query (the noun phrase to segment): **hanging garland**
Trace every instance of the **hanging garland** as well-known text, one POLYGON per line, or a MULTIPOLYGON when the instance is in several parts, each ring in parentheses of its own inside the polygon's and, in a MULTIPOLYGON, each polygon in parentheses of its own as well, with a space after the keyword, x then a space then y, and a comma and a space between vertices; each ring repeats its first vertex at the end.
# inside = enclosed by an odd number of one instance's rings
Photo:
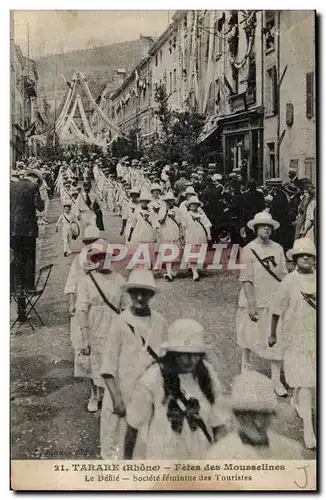
POLYGON ((246 37, 246 50, 244 55, 240 61, 236 59, 238 51, 239 35, 239 29, 238 24, 237 13, 232 13, 229 19, 228 24, 229 25, 225 33, 227 35, 229 35, 228 40, 229 47, 230 51, 230 62, 233 69, 234 70, 238 71, 242 69, 246 63, 253 49, 256 25, 256 15, 255 11, 250 12, 248 11, 242 11, 243 18, 240 24, 244 24, 243 29, 245 33, 246 37))

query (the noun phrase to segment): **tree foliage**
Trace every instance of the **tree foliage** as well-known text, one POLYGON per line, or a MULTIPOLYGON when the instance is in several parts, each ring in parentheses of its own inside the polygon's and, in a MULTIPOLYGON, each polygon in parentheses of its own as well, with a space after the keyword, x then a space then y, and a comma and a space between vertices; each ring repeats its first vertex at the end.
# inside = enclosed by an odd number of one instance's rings
POLYGON ((126 137, 118 137, 110 147, 110 151, 112 156, 120 158, 126 156, 130 158, 135 158, 139 159, 143 154, 144 150, 141 141, 140 134, 140 130, 137 126, 128 131, 126 137))
POLYGON ((58 160, 62 160, 64 151, 63 147, 61 146, 59 138, 57 134, 48 133, 46 137, 46 141, 45 145, 40 145, 38 149, 38 154, 40 158, 45 161, 50 161, 52 162, 58 160))
POLYGON ((182 112, 173 110, 169 106, 167 93, 164 85, 157 85, 155 92, 154 100, 158 106, 153 114, 159 119, 160 128, 159 133, 147 152, 148 156, 153 159, 168 163, 186 161, 190 163, 196 163, 201 160, 206 151, 200 142, 200 135, 205 122, 205 115, 198 112, 197 108, 188 106, 187 110, 182 112))

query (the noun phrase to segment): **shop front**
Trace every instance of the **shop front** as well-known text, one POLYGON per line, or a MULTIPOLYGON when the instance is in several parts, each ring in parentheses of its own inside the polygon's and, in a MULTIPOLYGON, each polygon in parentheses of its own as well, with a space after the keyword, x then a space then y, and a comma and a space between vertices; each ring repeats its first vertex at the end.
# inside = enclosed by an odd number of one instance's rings
POLYGON ((247 111, 221 118, 219 122, 220 133, 222 139, 224 175, 227 176, 232 172, 241 172, 242 177, 245 181, 253 177, 259 185, 263 183, 263 112, 261 107, 256 109, 247 111))

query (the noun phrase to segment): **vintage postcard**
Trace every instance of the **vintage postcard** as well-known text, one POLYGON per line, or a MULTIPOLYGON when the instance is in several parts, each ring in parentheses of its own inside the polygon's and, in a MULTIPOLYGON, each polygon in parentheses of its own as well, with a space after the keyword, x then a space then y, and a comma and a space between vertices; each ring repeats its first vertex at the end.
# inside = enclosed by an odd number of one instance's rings
POLYGON ((10 147, 11 485, 12 490, 157 490, 309 491, 317 489, 316 364, 316 61, 315 52, 316 12, 307 10, 256 10, 100 11, 13 10, 10 16, 11 137, 10 147))

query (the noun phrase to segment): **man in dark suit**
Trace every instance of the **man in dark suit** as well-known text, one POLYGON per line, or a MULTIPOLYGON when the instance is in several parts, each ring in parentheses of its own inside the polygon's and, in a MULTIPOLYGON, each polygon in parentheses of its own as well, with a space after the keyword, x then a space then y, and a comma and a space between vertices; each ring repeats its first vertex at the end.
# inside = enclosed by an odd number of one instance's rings
POLYGON ((13 260, 11 264, 11 292, 16 294, 18 301, 18 321, 22 322, 26 320, 25 312, 26 306, 25 291, 34 289, 35 280, 36 240, 38 236, 38 228, 36 210, 42 212, 44 209, 44 203, 40 195, 39 188, 42 178, 38 172, 34 171, 28 171, 24 179, 10 184, 10 247, 13 252, 13 260))

